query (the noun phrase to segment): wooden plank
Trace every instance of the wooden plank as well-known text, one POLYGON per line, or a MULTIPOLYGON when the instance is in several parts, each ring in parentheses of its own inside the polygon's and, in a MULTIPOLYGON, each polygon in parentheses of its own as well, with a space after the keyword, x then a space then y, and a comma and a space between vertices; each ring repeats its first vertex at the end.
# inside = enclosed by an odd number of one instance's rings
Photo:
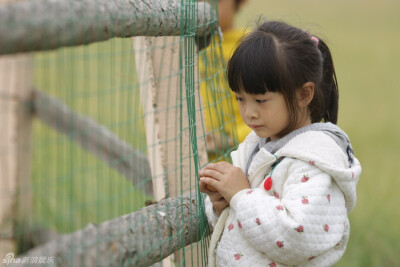
MULTIPOLYGON (((155 72, 153 67, 151 45, 151 39, 147 37, 137 37, 133 39, 133 45, 135 53, 135 57, 138 81, 140 88, 140 96, 142 108, 142 112, 145 117, 145 124, 148 153, 152 176, 153 190, 153 196, 156 201, 160 201, 167 197, 167 182, 165 176, 165 171, 163 146, 161 145, 160 126, 159 122, 156 117, 156 113, 155 90, 156 86, 155 77, 155 72)), ((166 258, 159 263, 155 263, 153 267, 163 266, 166 267, 172 266, 172 256, 166 258)))
POLYGON ((0 57, 0 123, 2 126, 2 136, 0 139, 0 236, 0 259, 3 259, 6 253, 15 252, 16 238, 20 238, 29 231, 31 212, 32 194, 30 177, 32 137, 31 135, 32 119, 26 104, 30 100, 31 95, 33 68, 33 61, 31 55, 19 55, 17 56, 6 56, 0 57), (18 225, 19 236, 13 236, 16 225, 18 225))
MULTIPOLYGON (((147 139, 149 150, 149 159, 153 175, 153 184, 157 201, 166 197, 178 196, 191 191, 195 192, 196 176, 191 143, 188 113, 186 98, 186 88, 184 71, 185 65, 185 60, 182 56, 182 45, 183 39, 179 37, 135 37, 134 42, 135 56, 141 94, 143 113, 145 117, 147 139)), ((206 163, 207 157, 204 140, 200 139, 198 145, 198 151, 201 165, 206 163)), ((197 253, 187 247, 186 258, 188 262, 197 262, 197 253)), ((201 129, 199 120, 197 127, 198 137, 201 129)), ((190 64, 197 67, 197 62, 195 58, 190 64)), ((175 256, 182 258, 181 251, 175 256)), ((200 110, 197 104, 195 110, 200 110)))
MULTIPOLYGON (((175 37, 155 37, 146 39, 151 39, 152 55, 152 60, 155 78, 154 99, 156 121, 159 125, 161 149, 166 156, 163 163, 167 171, 166 176, 168 183, 168 196, 177 196, 195 189, 195 168, 193 160, 193 153, 190 138, 190 133, 186 94, 185 71, 189 64, 196 65, 195 57, 193 62, 185 62, 183 51, 183 38, 175 37)), ((199 157, 204 164, 207 158, 204 144, 198 139, 199 157)), ((197 135, 200 136, 201 122, 197 121, 197 135)), ((192 70, 197 73, 195 69, 192 70)))
POLYGON ((150 164, 151 174, 153 182, 153 195, 156 201, 166 198, 165 177, 164 179, 165 172, 163 164, 163 156, 160 137, 160 126, 156 118, 154 99, 154 87, 155 87, 153 66, 151 60, 151 54, 150 47, 148 43, 148 38, 142 37, 137 37, 133 39, 138 81, 140 88, 140 97, 145 124, 148 153, 148 159, 150 164))

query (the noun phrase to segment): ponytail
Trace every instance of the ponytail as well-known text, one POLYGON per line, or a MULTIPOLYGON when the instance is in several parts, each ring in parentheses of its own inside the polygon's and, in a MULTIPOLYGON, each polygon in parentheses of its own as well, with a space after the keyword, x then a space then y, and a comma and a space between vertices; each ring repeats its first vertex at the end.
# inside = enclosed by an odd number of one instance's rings
POLYGON ((323 75, 321 83, 321 88, 323 92, 324 98, 324 107, 321 116, 321 120, 335 124, 337 123, 338 117, 338 87, 336 75, 334 66, 331 54, 329 49, 325 42, 320 39, 318 45, 319 50, 321 51, 323 62, 323 75))

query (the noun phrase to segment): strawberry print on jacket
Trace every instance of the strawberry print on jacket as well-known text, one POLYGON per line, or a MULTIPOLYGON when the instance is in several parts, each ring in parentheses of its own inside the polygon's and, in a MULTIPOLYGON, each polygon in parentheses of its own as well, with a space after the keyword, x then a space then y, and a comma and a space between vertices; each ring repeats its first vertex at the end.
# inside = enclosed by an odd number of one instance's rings
MULTIPOLYGON (((218 241, 210 243, 209 266, 267 266, 271 264, 275 266, 330 266, 337 262, 344 253, 349 236, 348 213, 354 208, 356 199, 356 185, 361 172, 361 166, 355 157, 353 165, 349 167, 348 158, 339 145, 329 136, 321 131, 307 131, 296 136, 273 154, 262 148, 255 154, 248 170, 248 175, 251 188, 240 191, 232 199, 229 207, 225 209, 219 220, 212 211, 212 204, 207 196, 205 203, 207 217, 211 226, 215 227, 212 239, 218 241), (265 180, 271 176, 272 181, 272 188, 265 188, 265 180), (274 169, 271 175, 272 166, 279 157, 285 157, 274 169), (232 251, 240 251, 240 262, 236 257, 232 257, 232 251), (316 239, 322 241, 317 245, 313 245, 316 239), (227 227, 232 224, 237 226, 240 221, 240 227, 227 227)), ((260 139, 252 132, 235 152, 231 153, 233 164, 244 170, 249 153, 260 139)))

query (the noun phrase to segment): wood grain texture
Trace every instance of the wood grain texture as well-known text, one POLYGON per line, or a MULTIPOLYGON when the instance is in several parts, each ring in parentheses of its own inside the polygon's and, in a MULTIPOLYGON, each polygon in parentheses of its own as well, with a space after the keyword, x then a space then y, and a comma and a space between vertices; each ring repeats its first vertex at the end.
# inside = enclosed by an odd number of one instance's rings
MULTIPOLYGON (((151 36, 179 36, 185 29, 189 28, 191 21, 181 20, 187 16, 184 12, 185 8, 180 8, 180 0, 118 0, 114 1, 104 0, 44 0, 36 1, 24 0, 4 4, 0 4, 0 54, 7 54, 24 52, 48 50, 68 46, 74 46, 107 40, 116 37, 151 36)), ((210 34, 215 24, 209 22, 217 17, 209 4, 201 1, 197 5, 197 20, 196 35, 203 36, 210 34)))

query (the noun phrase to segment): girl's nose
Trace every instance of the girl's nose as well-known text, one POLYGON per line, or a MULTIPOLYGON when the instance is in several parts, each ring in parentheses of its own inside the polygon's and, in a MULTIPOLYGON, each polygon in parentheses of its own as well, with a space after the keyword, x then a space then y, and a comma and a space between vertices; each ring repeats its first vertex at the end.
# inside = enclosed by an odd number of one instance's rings
POLYGON ((253 119, 258 118, 258 114, 257 110, 253 107, 251 106, 253 105, 246 105, 245 114, 246 118, 249 119, 253 119))

